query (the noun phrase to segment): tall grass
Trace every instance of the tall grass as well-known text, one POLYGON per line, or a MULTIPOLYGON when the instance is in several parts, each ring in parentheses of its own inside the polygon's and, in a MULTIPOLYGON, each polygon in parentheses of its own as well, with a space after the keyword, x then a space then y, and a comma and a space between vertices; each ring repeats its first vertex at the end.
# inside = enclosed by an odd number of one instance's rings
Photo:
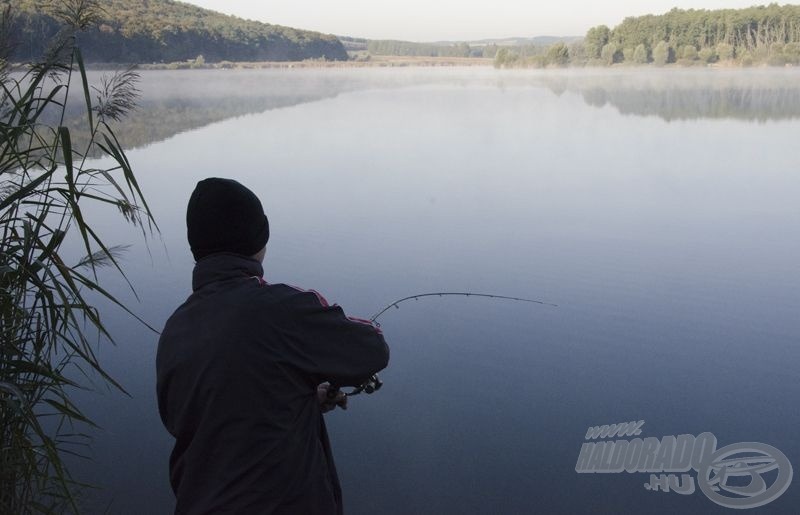
POLYGON ((89 441, 85 433, 93 424, 70 398, 70 392, 86 387, 74 378, 98 376, 121 391, 122 387, 103 370, 95 354, 98 343, 112 341, 98 310, 88 300, 89 291, 131 312, 101 286, 96 269, 111 266, 124 276, 118 257, 123 248, 107 246, 84 213, 91 202, 114 206, 125 220, 141 228, 144 237, 157 228, 122 147, 108 123, 121 118, 135 106, 138 75, 130 69, 116 75, 96 87, 90 87, 77 40, 81 30, 97 21, 98 3, 88 0, 68 0, 54 3, 64 27, 42 60, 14 72, 9 68, 10 42, 6 41, 13 14, 7 7, 0 22, 0 228, 2 239, 0 246, 0 514, 80 512, 79 494, 83 486, 72 477, 64 462, 67 455, 81 453, 89 441), (82 149, 72 146, 71 128, 63 125, 65 108, 70 97, 85 104, 85 120, 92 136, 82 149), (84 257, 69 265, 61 250, 68 236, 78 241, 84 257), (99 152, 110 158, 99 161, 112 165, 97 167, 88 157, 99 152))

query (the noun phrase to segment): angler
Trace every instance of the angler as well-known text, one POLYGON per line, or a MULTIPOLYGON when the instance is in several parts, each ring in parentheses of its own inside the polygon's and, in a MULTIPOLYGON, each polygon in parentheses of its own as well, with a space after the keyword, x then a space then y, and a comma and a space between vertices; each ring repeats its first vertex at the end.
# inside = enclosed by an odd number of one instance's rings
POLYGON ((157 392, 160 417, 176 441, 169 462, 171 484, 177 500, 176 512, 185 515, 228 513, 288 514, 342 514, 341 491, 322 414, 338 406, 346 408, 347 396, 328 385, 358 387, 388 364, 389 350, 379 328, 368 321, 348 318, 340 307, 329 304, 319 293, 264 281, 262 264, 269 235, 269 223, 257 195, 236 181, 211 177, 198 183, 189 201, 187 211, 188 239, 195 261, 191 294, 168 320, 159 341, 157 357, 157 392))

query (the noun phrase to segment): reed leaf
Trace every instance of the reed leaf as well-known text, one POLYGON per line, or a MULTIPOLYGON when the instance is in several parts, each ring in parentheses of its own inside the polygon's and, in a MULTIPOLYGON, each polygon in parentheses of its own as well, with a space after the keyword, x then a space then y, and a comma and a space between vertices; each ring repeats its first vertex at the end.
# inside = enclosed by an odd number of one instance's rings
POLYGON ((75 47, 75 53, 76 63, 77 63, 82 85, 82 89, 84 93, 84 100, 86 104, 86 110, 89 123, 89 127, 94 127, 93 112, 94 111, 90 96, 90 90, 84 63, 83 61, 82 54, 79 47, 75 47))
MULTIPOLYGON (((7 30, 0 33, 0 267, 0 513, 28 515, 34 513, 80 513, 80 498, 89 486, 72 478, 63 457, 84 455, 80 451, 90 445, 90 438, 79 428, 96 429, 96 425, 72 399, 71 393, 97 380, 126 394, 123 386, 105 371, 97 357, 97 346, 114 342, 98 310, 87 297, 118 307, 155 331, 101 284, 96 270, 104 266, 116 271, 133 288, 119 262, 128 245, 109 245, 97 231, 84 208, 87 203, 114 205, 124 220, 140 227, 158 230, 121 144, 106 120, 121 120, 136 104, 138 74, 130 69, 102 82, 98 89, 90 86, 80 50, 75 44, 75 33, 95 21, 99 3, 92 0, 66 0, 55 3, 56 15, 66 24, 45 55, 20 77, 7 74, 7 30), (74 148, 71 127, 63 123, 67 98, 79 87, 92 136, 85 151, 74 148), (62 257, 62 247, 71 232, 81 242, 82 256, 70 267, 62 257), (113 159, 113 166, 98 168, 87 161, 94 144, 113 159), (62 122, 47 124, 52 111, 62 122)), ((2 28, 12 18, 9 6, 3 12, 2 28)))

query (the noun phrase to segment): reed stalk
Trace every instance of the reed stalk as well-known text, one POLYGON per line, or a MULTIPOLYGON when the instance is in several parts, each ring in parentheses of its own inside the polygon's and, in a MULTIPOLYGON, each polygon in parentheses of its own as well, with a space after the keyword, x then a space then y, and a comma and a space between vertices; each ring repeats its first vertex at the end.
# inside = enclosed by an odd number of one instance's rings
POLYGON ((81 453, 91 441, 86 432, 94 425, 70 396, 77 389, 86 389, 92 375, 123 392, 122 386, 105 372, 95 355, 99 344, 114 343, 99 312, 88 296, 104 305, 113 304, 133 313, 100 284, 97 269, 106 265, 125 275, 118 259, 124 248, 106 245, 85 213, 89 204, 96 203, 113 206, 126 221, 140 228, 144 238, 158 230, 120 142, 109 124, 124 117, 135 105, 138 75, 132 69, 116 74, 98 87, 90 87, 78 42, 80 31, 98 21, 98 3, 90 0, 68 0, 56 3, 63 28, 44 57, 20 70, 11 70, 9 65, 12 42, 6 41, 14 13, 6 7, 0 21, 0 259, 0 514, 80 513, 80 493, 85 486, 71 476, 65 457, 81 453), (73 128, 64 125, 66 107, 71 98, 85 104, 85 121, 92 137, 80 149, 72 145, 73 128), (65 255, 64 243, 77 238, 83 257, 65 255), (89 159, 98 152, 111 159, 89 159))

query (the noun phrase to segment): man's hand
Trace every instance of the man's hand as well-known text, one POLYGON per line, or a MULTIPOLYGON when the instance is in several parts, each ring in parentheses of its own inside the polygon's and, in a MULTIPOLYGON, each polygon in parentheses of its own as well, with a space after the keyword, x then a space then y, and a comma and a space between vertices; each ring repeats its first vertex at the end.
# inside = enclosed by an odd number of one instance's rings
POLYGON ((325 413, 333 410, 337 406, 345 410, 347 409, 347 397, 343 391, 337 391, 335 396, 329 398, 328 393, 331 385, 324 383, 317 387, 317 399, 322 412, 325 413))

